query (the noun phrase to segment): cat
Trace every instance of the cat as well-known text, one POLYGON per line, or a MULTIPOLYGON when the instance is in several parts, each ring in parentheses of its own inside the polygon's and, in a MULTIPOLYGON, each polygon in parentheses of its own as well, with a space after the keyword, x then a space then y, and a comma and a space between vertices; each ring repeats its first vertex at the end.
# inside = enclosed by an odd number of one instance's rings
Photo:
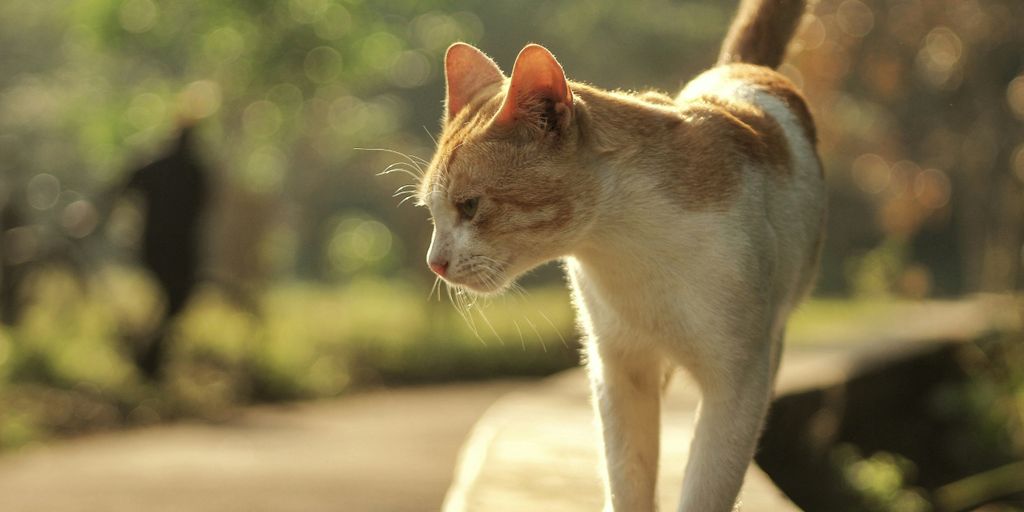
POLYGON ((441 138, 417 192, 418 202, 429 209, 434 227, 426 263, 450 284, 481 294, 499 293, 525 272, 549 260, 562 259, 571 284, 603 446, 606 511, 631 512, 654 511, 659 448, 659 401, 669 371, 680 366, 692 376, 701 394, 697 424, 686 468, 679 511, 715 512, 733 509, 768 409, 788 314, 812 287, 823 237, 826 185, 816 149, 815 125, 799 90, 776 70, 806 6, 804 0, 744 0, 725 40, 717 65, 694 79, 674 98, 660 93, 611 92, 565 79, 563 68, 546 48, 531 43, 520 51, 509 78, 483 52, 463 42, 452 45, 444 57, 447 90, 441 138))

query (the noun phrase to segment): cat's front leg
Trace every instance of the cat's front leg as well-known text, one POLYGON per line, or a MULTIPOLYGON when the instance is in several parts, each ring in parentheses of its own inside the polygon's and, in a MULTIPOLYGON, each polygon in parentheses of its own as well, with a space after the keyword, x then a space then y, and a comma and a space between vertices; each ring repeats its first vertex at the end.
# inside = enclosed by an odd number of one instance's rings
POLYGON ((655 489, 658 469, 660 397, 663 368, 661 359, 651 355, 625 354, 591 340, 588 344, 588 370, 603 441, 605 468, 605 511, 610 512, 649 512, 655 510, 655 489))

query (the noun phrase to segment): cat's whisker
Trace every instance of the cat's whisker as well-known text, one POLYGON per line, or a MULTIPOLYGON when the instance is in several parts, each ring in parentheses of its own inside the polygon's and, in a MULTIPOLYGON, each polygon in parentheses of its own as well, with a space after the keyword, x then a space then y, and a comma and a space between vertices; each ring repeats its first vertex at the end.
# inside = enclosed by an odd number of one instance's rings
POLYGON ((508 285, 508 290, 511 292, 512 296, 522 300, 525 302, 527 298, 527 292, 523 286, 514 282, 508 285))
POLYGON ((467 298, 464 291, 461 287, 456 287, 455 294, 457 304, 458 302, 457 308, 461 308, 463 312, 463 316, 470 328, 479 340, 486 345, 486 343, 479 334, 479 329, 472 315, 472 311, 473 303, 467 301, 467 298))
POLYGON ((448 297, 450 302, 453 306, 455 305, 453 296, 452 295, 451 287, 447 282, 443 282, 448 297))
POLYGON ((477 311, 490 330, 499 341, 502 346, 505 346, 505 342, 503 338, 496 330, 493 325, 484 313, 483 308, 477 308, 477 311))
POLYGON ((456 298, 459 297, 458 289, 453 296, 452 287, 448 282, 445 282, 449 297, 455 310, 460 316, 474 335, 483 345, 487 345, 486 341, 480 336, 478 331, 468 315, 468 310, 464 310, 461 301, 456 298))
POLYGON ((428 301, 432 300, 436 290, 438 290, 438 298, 440 301, 439 288, 439 284, 441 280, 440 276, 436 276, 433 285, 431 288, 427 298, 428 301))
POLYGON ((537 309, 537 311, 541 316, 551 327, 559 337, 564 347, 567 349, 570 348, 566 340, 560 331, 543 311, 537 309))
POLYGON ((520 337, 522 350, 525 352, 526 350, 525 343, 525 339, 523 336, 522 331, 518 323, 514 320, 513 319, 513 324, 515 327, 519 336, 520 337))
POLYGON ((535 324, 530 320, 528 316, 524 317, 524 318, 535 334, 537 338, 540 342, 542 346, 542 349, 546 354, 547 352, 546 344, 543 338, 540 334, 535 324))
POLYGON ((397 162, 392 164, 391 164, 381 171, 376 174, 378 176, 384 176, 396 173, 400 173, 408 175, 417 182, 421 181, 423 176, 422 171, 419 171, 406 167, 408 164, 404 162, 397 162))
POLYGON ((408 195, 398 202, 397 206, 401 206, 406 202, 413 199, 417 198, 417 194, 410 194, 412 195, 408 195))
POLYGON ((386 175, 395 172, 407 171, 415 173, 421 169, 414 167, 408 167, 410 164, 404 161, 399 161, 390 164, 377 174, 380 175, 386 175))
MULTIPOLYGON (((490 304, 490 297, 477 295, 473 294, 471 298, 470 306, 475 305, 482 301, 482 303, 475 308, 481 318, 503 347, 505 344, 504 339, 497 331, 483 310, 490 304)), ((477 274, 478 278, 489 288, 495 288, 496 284, 495 277, 491 274, 495 271, 484 263, 481 269, 477 274)), ((471 297, 467 293, 467 298, 471 297)))
POLYGON ((407 160, 420 171, 423 171, 422 166, 430 163, 419 157, 415 157, 411 155, 396 150, 385 148, 368 148, 356 147, 355 150, 385 152, 400 156, 407 160), (419 162, 416 162, 418 158, 419 162))
POLYGON ((433 142, 436 148, 439 145, 437 140, 429 130, 426 126, 421 125, 423 129, 428 136, 433 142))
POLYGON ((429 166, 430 161, 416 155, 410 154, 403 155, 407 158, 409 158, 413 159, 421 165, 424 166, 429 166))

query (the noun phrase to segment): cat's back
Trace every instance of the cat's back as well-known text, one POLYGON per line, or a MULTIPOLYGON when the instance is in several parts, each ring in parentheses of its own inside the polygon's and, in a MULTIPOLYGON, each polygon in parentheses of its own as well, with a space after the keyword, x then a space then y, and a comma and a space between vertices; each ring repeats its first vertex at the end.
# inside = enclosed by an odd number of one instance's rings
MULTIPOLYGON (((752 103, 763 108, 769 107, 764 102, 764 96, 779 100, 785 107, 787 112, 794 116, 802 132, 812 143, 816 142, 816 132, 811 114, 802 93, 786 76, 772 69, 763 66, 741 63, 733 63, 712 68, 697 76, 687 84, 677 97, 677 102, 684 106, 705 98, 714 97, 728 99, 743 103, 752 103)), ((778 112, 770 112, 776 117, 778 112)))
POLYGON ((675 100, 684 113, 704 113, 714 121, 708 124, 730 126, 726 136, 721 138, 747 157, 746 161, 771 172, 778 171, 781 176, 792 176, 804 168, 812 168, 820 178, 821 172, 815 148, 817 136, 813 118, 799 89, 785 76, 767 67, 738 63, 715 67, 703 73, 687 84, 675 100))
POLYGON ((798 88, 783 75, 767 67, 747 64, 726 64, 706 71, 690 82, 676 98, 676 104, 690 129, 675 140, 683 166, 675 167, 669 181, 688 184, 679 191, 688 211, 702 203, 693 199, 710 196, 707 190, 725 190, 711 208, 725 213, 723 227, 732 226, 748 234, 760 249, 770 246, 780 267, 775 272, 785 280, 793 280, 814 266, 821 243, 826 194, 823 171, 816 150, 816 132, 809 110, 798 88), (707 184, 728 185, 711 187, 707 184))
MULTIPOLYGON (((818 195, 824 183, 822 170, 816 150, 816 132, 810 112, 798 88, 783 75, 769 68, 746 64, 727 64, 710 69, 689 82, 675 100, 681 116, 687 120, 684 130, 672 138, 674 149, 683 165, 677 167, 670 180, 686 184, 680 195, 689 203, 699 205, 700 201, 693 201, 707 195, 708 190, 722 190, 717 206, 728 208, 743 197, 759 196, 762 189, 785 196, 784 190, 796 188, 808 189, 812 195, 818 195), (707 187, 711 182, 722 186, 707 187)), ((804 198, 813 203, 817 199, 804 198)))

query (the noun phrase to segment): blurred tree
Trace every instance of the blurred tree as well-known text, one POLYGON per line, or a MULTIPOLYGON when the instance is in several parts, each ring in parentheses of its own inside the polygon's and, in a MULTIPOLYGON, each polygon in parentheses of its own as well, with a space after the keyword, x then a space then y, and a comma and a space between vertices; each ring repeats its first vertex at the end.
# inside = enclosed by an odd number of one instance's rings
MULTIPOLYGON (((1024 136, 1022 126, 1024 98, 1024 37, 1012 21, 1024 17, 1024 4, 1010 0, 932 0, 910 1, 862 0, 822 0, 804 22, 789 71, 803 82, 821 128, 822 148, 834 191, 853 190, 867 200, 866 205, 834 200, 829 231, 831 250, 825 266, 842 264, 843 254, 862 253, 870 259, 873 249, 904 246, 904 256, 888 280, 889 292, 916 296, 1020 289, 1024 236, 1024 173, 1019 172, 1024 136), (856 213, 867 205, 875 219, 864 238, 864 216, 856 213)), ((846 265, 863 266, 856 257, 846 265)))
MULTIPOLYGON (((42 174, 40 198, 26 210, 28 222, 54 225, 67 234, 62 218, 91 205, 91 196, 117 182, 133 155, 154 153, 173 133, 173 116, 183 110, 204 121, 204 157, 218 169, 218 196, 233 203, 212 209, 213 266, 218 277, 231 282, 260 281, 267 277, 340 278, 328 262, 337 219, 354 211, 385 224, 396 240, 387 259, 398 264, 367 267, 364 272, 401 272, 427 280, 418 249, 427 243, 422 211, 393 208, 389 191, 405 183, 398 174, 376 177, 374 173, 403 158, 385 153, 354 151, 358 147, 397 149, 423 159, 429 155, 443 96, 442 56, 447 44, 460 39, 479 45, 507 69, 524 43, 537 40, 552 48, 573 78, 610 88, 653 87, 672 91, 713 61, 725 24, 734 10, 733 2, 645 0, 626 3, 609 0, 556 4, 539 0, 511 3, 462 0, 363 2, 352 0, 222 0, 63 0, 58 3, 6 0, 0 8, 0 152, 0 172, 20 189, 42 174)), ((855 276, 872 276, 871 251, 900 245, 905 256, 884 283, 887 293, 926 295, 1021 287, 1024 167, 1024 84, 1020 60, 1021 34, 1012 24, 1024 7, 1013 0, 822 0, 807 17, 784 71, 805 87, 818 119, 833 203, 822 291, 848 294, 855 276)))

